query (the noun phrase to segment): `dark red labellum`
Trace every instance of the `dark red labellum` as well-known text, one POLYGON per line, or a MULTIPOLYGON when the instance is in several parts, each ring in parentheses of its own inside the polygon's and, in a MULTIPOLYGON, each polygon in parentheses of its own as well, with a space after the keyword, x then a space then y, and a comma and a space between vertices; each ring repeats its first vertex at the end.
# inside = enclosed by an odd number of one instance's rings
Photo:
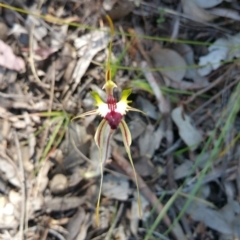
POLYGON ((114 111, 110 111, 105 117, 105 118, 108 122, 108 123, 113 130, 117 129, 118 126, 121 121, 123 116, 119 113, 114 111))

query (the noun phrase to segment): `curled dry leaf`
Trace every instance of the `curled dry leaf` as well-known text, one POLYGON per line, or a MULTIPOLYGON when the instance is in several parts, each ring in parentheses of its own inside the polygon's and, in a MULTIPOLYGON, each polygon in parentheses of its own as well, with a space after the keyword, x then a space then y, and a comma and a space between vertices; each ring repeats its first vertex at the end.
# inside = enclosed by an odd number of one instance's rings
POLYGON ((25 63, 22 58, 18 57, 15 55, 14 54, 11 48, 11 47, 6 44, 1 40, 0 41, 0 65, 11 70, 14 70, 19 72, 25 70, 25 63))
POLYGON ((199 144, 202 140, 202 134, 195 128, 191 122, 191 118, 183 112, 183 111, 182 107, 178 107, 174 109, 171 114, 173 120, 177 126, 179 130, 179 134, 187 146, 194 150, 198 147, 199 144))
POLYGON ((150 55, 154 61, 154 65, 156 68, 166 68, 166 70, 164 69, 162 73, 166 82, 173 81, 180 82, 184 77, 186 73, 186 67, 187 65, 183 57, 175 51, 170 49, 164 48, 162 48, 159 44, 155 44, 150 53, 152 55, 150 55))

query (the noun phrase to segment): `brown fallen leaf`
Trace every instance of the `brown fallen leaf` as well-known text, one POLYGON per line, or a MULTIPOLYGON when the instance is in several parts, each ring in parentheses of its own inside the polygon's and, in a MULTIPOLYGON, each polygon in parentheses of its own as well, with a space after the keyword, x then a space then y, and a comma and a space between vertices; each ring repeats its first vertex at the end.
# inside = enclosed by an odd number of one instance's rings
POLYGON ((14 54, 10 46, 9 46, 2 41, 0 39, 0 65, 6 68, 20 72, 19 71, 25 70, 25 63, 22 58, 18 57, 15 55, 14 54))

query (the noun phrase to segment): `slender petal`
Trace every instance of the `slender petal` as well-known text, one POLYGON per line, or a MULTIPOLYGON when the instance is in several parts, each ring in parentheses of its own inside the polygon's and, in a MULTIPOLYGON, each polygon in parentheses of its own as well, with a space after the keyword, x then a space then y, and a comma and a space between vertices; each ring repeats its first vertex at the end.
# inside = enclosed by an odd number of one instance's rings
POLYGON ((139 110, 139 109, 128 106, 127 107, 127 111, 133 111, 143 113, 141 114, 146 115, 143 111, 139 110))
POLYGON ((133 169, 136 185, 137 189, 138 199, 138 209, 140 218, 142 218, 141 205, 141 203, 139 189, 137 178, 136 171, 133 162, 130 150, 130 146, 132 141, 131 134, 127 125, 125 121, 123 120, 122 119, 119 125, 123 138, 124 145, 130 161, 131 165, 133 169))
POLYGON ((89 111, 81 114, 71 119, 74 120, 80 118, 81 118, 91 115, 98 114, 98 110, 96 109, 89 111))
POLYGON ((94 139, 95 139, 96 145, 97 145, 99 149, 100 167, 101 178, 100 182, 100 186, 97 203, 96 210, 96 220, 98 227, 100 224, 99 215, 100 201, 102 188, 103 180, 103 167, 105 162, 109 156, 110 148, 110 142, 113 132, 105 119, 103 119, 100 123, 96 131, 94 139))

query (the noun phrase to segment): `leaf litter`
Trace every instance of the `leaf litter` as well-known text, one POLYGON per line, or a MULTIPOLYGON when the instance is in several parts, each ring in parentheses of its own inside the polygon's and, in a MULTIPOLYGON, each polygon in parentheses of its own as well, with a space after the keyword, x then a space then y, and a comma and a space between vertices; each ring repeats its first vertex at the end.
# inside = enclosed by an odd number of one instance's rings
MULTIPOLYGON (((119 1, 99 3, 91 6, 85 2, 80 5, 74 1, 42 1, 41 7, 36 0, 29 6, 29 1, 13 2, 12 7, 21 7, 21 14, 15 9, 8 9, 1 3, 2 17, 0 21, 2 32, 0 36, 0 179, 0 239, 162 239, 186 239, 186 235, 191 239, 239 239, 239 146, 239 93, 239 17, 235 14, 240 5, 235 1, 197 1, 167 1, 163 3, 131 1, 119 1), (103 87, 107 56, 106 52, 110 41, 109 27, 99 9, 104 9, 114 20, 115 31, 112 50, 115 60, 111 62, 111 67, 117 70, 112 77, 121 90, 128 88, 134 79, 149 86, 151 90, 134 88, 131 96, 132 106, 141 109, 146 115, 131 111, 125 119, 132 136, 131 151, 137 174, 141 196, 143 217, 139 220, 136 188, 133 182, 134 176, 124 149, 124 142, 117 131, 111 140, 111 146, 105 156, 104 177, 100 211, 100 227, 96 227, 94 210, 98 192, 100 171, 98 150, 93 139, 100 118, 94 117, 72 122, 72 117, 95 108, 89 93, 93 89, 104 99, 103 87), (33 52, 33 66, 38 75, 34 75, 29 56, 33 52), (141 28, 141 38, 135 33, 141 28), (45 19, 37 15, 47 14, 45 19), (158 7, 164 10, 160 15, 158 7), (134 36, 125 35, 130 31, 134 36)), ((118 99, 119 92, 114 93, 118 99)))

